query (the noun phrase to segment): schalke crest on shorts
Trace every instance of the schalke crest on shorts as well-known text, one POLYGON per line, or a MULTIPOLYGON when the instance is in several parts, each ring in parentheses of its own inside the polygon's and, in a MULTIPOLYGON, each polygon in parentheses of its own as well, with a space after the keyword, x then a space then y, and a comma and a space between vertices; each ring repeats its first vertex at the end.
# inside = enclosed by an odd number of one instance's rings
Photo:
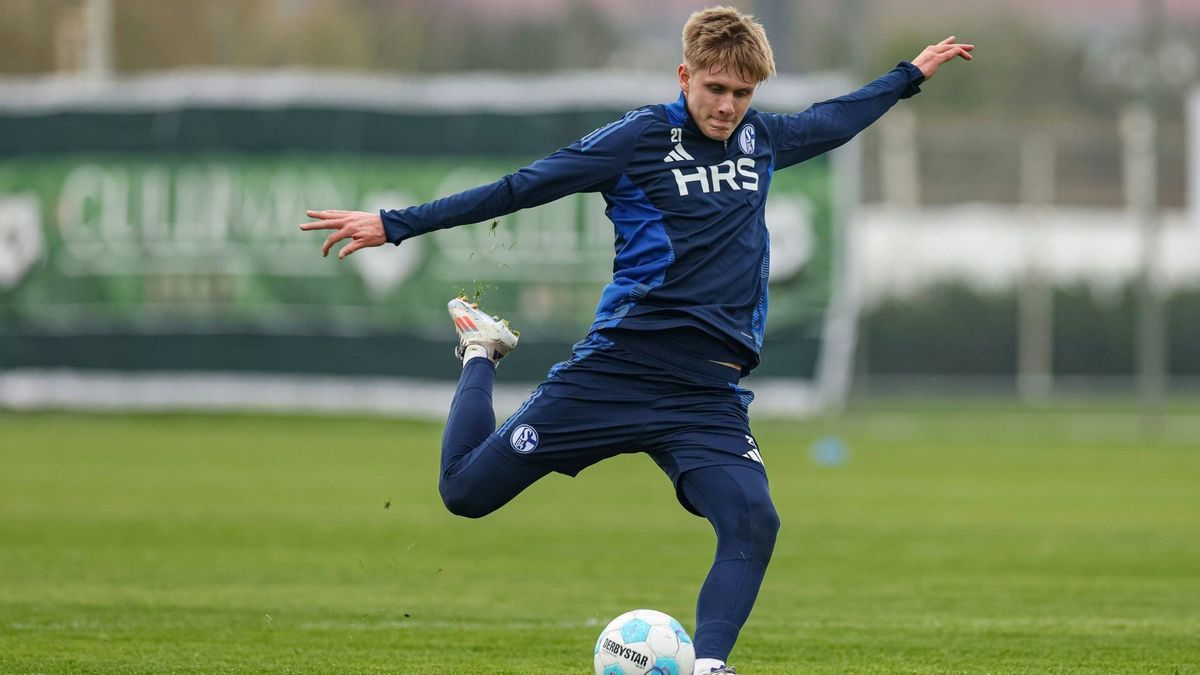
POLYGON ((756 132, 752 124, 745 124, 742 128, 738 136, 739 145, 742 152, 748 155, 753 154, 755 147, 756 132))
POLYGON ((533 451, 538 446, 538 434, 534 428, 526 424, 522 424, 515 428, 510 436, 510 443, 514 450, 519 453, 528 453, 533 451))

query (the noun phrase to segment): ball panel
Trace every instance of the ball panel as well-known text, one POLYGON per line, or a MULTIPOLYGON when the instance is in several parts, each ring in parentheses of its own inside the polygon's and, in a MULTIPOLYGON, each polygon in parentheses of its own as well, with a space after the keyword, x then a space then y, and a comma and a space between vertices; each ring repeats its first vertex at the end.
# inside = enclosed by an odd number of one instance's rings
POLYGON ((620 633, 623 640, 627 645, 639 642, 645 642, 652 626, 644 620, 636 618, 624 624, 620 629, 620 633))
POLYGON ((675 632, 669 625, 662 624, 651 627, 645 641, 651 650, 658 655, 672 655, 676 654, 679 648, 679 641, 675 632))
POLYGON ((661 657, 656 660, 653 672, 659 675, 682 675, 678 661, 672 657, 661 657))

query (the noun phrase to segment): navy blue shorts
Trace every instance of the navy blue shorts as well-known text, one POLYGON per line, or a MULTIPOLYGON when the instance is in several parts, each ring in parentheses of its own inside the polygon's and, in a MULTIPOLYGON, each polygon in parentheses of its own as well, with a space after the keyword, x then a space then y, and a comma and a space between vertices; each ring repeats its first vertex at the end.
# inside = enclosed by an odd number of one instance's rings
POLYGON ((524 403, 484 444, 515 460, 573 476, 592 464, 619 454, 641 452, 649 454, 674 483, 681 503, 691 512, 699 513, 682 495, 679 479, 688 470, 721 465, 751 466, 765 473, 758 445, 749 428, 748 408, 754 394, 736 385, 741 373, 733 368, 699 359, 674 358, 662 352, 652 354, 635 343, 617 341, 595 332, 574 346, 572 358, 553 367, 545 380, 524 403))

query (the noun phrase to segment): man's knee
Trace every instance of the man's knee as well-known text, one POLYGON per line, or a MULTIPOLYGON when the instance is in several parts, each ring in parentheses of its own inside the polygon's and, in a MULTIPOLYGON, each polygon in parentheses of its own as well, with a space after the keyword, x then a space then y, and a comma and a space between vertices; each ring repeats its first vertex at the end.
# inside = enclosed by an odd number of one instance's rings
POLYGON ((754 492, 747 493, 741 501, 731 500, 723 505, 712 517, 718 537, 718 558, 751 559, 765 564, 771 558, 780 524, 779 516, 768 494, 764 491, 761 495, 754 492))
POLYGON ((746 508, 742 515, 741 524, 745 531, 745 537, 754 543, 754 549, 757 554, 765 558, 769 558, 773 549, 780 526, 780 518, 768 494, 764 494, 747 500, 746 508))
POLYGON ((546 474, 550 470, 534 465, 526 465, 504 456, 501 451, 485 444, 477 448, 468 456, 443 468, 439 481, 439 490, 445 506, 453 514, 468 518, 480 518, 502 507, 526 488, 546 474))
POLYGON ((465 481, 448 481, 444 480, 439 483, 439 490, 444 504, 448 511, 457 516, 474 519, 483 517, 495 510, 497 506, 488 503, 480 497, 479 491, 470 489, 465 485, 465 481))

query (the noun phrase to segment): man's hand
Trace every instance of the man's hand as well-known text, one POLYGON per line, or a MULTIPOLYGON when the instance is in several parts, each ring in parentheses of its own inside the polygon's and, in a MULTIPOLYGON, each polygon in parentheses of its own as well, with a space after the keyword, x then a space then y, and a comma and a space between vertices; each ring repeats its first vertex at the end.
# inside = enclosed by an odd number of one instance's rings
POLYGON ((972 56, 970 52, 974 49, 974 45, 966 44, 959 44, 955 42, 955 36, 951 36, 936 44, 926 47, 917 57, 912 60, 912 64, 921 70, 926 80, 930 79, 941 65, 957 57, 967 60, 971 60, 972 56))
POLYGON ((322 248, 322 255, 327 256, 332 246, 337 242, 344 239, 351 239, 350 243, 340 249, 337 256, 341 259, 361 248, 379 246, 386 243, 386 236, 381 218, 378 214, 358 211, 324 210, 307 210, 306 215, 318 221, 299 225, 301 230, 336 230, 327 237, 322 248))

